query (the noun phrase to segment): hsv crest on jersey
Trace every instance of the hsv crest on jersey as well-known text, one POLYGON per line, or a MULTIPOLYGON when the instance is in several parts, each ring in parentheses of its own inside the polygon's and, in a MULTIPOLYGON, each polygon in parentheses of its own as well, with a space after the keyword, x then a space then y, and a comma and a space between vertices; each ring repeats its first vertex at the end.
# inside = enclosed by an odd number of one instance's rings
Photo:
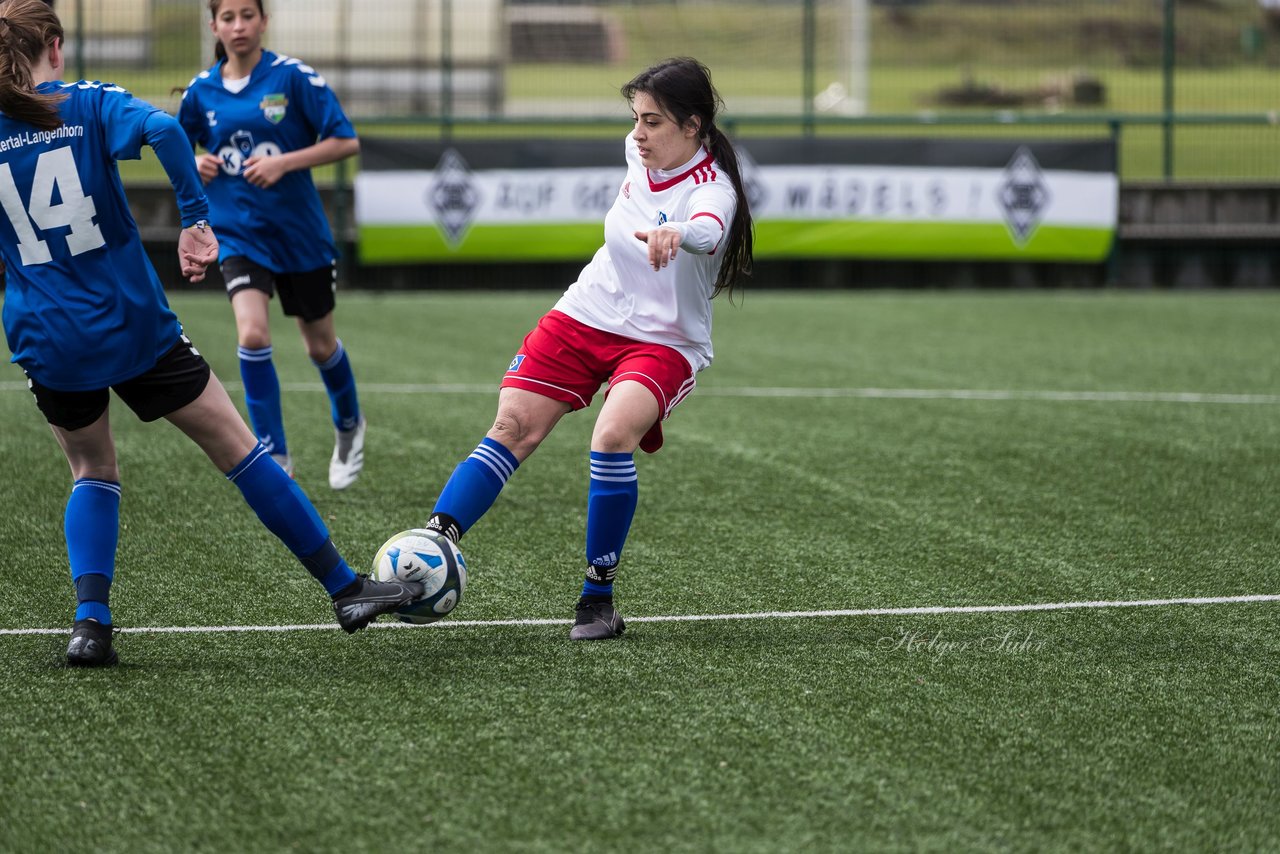
POLYGON ((259 105, 263 112, 264 117, 273 123, 277 124, 285 118, 288 101, 283 93, 273 93, 264 96, 259 105))
POLYGON ((518 354, 512 360, 507 370, 509 373, 518 371, 525 357, 525 354, 518 354))

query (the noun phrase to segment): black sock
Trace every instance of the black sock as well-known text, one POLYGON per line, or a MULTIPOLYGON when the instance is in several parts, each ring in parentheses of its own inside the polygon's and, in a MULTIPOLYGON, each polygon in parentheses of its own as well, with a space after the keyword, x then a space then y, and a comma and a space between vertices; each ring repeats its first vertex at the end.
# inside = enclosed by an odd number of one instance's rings
POLYGON ((448 514, 436 512, 432 515, 426 524, 424 528, 440 533, 457 545, 461 537, 461 529, 457 520, 448 514))

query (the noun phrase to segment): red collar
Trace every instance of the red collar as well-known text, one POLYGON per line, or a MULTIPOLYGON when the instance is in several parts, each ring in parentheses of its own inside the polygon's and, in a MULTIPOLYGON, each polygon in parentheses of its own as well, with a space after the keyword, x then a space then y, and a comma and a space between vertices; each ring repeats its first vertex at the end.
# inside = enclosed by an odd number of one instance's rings
POLYGON ((681 174, 661 182, 654 182, 651 171, 646 168, 650 191, 655 193, 669 188, 684 180, 699 170, 709 168, 714 158, 712 154, 708 152, 705 158, 681 174))

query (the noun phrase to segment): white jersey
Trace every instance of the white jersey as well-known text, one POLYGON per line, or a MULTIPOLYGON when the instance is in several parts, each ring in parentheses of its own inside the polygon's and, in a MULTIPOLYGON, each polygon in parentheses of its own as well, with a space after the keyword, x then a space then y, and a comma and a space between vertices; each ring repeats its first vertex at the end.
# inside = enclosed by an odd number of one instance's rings
POLYGON ((633 339, 670 346, 682 354, 696 373, 709 365, 713 357, 711 339, 712 313, 711 297, 738 199, 730 178, 704 148, 691 161, 670 172, 649 171, 642 163, 636 145, 629 134, 626 141, 627 176, 605 220, 605 243, 553 308, 591 327, 633 339), (648 261, 648 245, 634 236, 635 231, 648 231, 662 225, 676 229, 682 236, 681 249, 665 268, 655 271, 648 261))

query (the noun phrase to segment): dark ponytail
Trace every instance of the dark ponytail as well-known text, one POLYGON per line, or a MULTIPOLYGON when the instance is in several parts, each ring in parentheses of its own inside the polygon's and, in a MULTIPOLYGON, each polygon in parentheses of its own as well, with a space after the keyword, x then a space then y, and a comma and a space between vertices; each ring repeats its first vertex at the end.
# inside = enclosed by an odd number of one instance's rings
POLYGON ((715 159, 728 173, 737 194, 737 202, 726 248, 713 296, 727 288, 732 302, 735 286, 744 278, 751 274, 753 262, 754 226, 738 156, 730 140, 712 123, 706 134, 708 149, 715 159))
POLYGON ((672 58, 664 61, 641 72, 621 89, 623 97, 632 102, 637 93, 647 93, 681 127, 692 121, 699 127, 707 148, 728 175, 737 195, 735 211, 712 296, 728 291, 731 301, 743 279, 752 273, 754 227, 739 161, 732 143, 715 124, 716 115, 723 106, 723 101, 713 86, 709 69, 695 58, 672 58))
POLYGON ((68 96, 64 93, 46 94, 36 93, 32 70, 49 46, 63 38, 64 31, 56 15, 44 0, 6 0, 0 3, 0 111, 14 119, 28 123, 44 130, 53 130, 62 126, 63 122, 58 106, 68 96))

